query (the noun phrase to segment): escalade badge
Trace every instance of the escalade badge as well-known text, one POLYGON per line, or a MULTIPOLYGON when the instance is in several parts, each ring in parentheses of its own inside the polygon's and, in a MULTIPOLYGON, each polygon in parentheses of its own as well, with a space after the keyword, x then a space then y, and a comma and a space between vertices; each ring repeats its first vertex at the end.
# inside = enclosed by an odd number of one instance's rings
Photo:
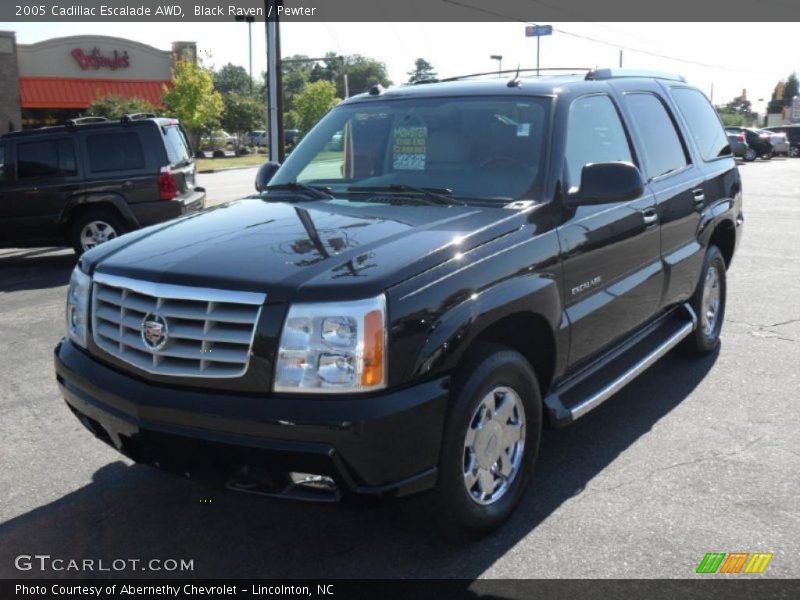
POLYGON ((141 329, 141 336, 144 343, 147 348, 153 351, 161 350, 168 341, 168 329, 166 321, 161 315, 151 313, 145 316, 142 322, 141 329))

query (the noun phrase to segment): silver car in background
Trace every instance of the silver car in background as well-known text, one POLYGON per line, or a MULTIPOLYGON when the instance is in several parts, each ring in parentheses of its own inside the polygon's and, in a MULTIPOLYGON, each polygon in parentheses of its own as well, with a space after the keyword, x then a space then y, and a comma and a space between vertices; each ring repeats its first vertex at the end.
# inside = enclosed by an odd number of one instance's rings
POLYGON ((790 144, 786 134, 781 132, 765 130, 758 130, 758 133, 769 135, 771 143, 773 147, 773 155, 788 156, 790 152, 790 144))

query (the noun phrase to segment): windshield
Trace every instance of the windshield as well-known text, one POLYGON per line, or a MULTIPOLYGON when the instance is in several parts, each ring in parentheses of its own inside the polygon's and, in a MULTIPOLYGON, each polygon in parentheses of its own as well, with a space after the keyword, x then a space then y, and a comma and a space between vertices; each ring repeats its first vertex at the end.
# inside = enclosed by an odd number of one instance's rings
POLYGON ((323 185, 333 192, 345 192, 350 188, 405 186, 451 190, 456 197, 501 200, 506 201, 528 196, 542 178, 550 99, 537 97, 512 98, 464 97, 458 98, 420 98, 351 104, 334 109, 314 127, 291 154, 270 183, 276 185, 295 182, 310 185, 323 185))

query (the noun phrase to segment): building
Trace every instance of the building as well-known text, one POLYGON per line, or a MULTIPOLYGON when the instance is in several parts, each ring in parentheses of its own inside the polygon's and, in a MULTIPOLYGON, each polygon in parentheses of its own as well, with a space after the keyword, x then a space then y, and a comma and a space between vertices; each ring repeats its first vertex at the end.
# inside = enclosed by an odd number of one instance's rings
POLYGON ((93 35, 56 38, 32 44, 17 44, 14 32, 0 31, 0 109, 0 134, 12 130, 58 124, 83 113, 96 98, 112 94, 127 97, 140 97, 159 107, 165 87, 170 85, 173 63, 179 59, 196 60, 196 46, 194 42, 173 42, 171 51, 164 51, 135 41, 119 38, 93 35))

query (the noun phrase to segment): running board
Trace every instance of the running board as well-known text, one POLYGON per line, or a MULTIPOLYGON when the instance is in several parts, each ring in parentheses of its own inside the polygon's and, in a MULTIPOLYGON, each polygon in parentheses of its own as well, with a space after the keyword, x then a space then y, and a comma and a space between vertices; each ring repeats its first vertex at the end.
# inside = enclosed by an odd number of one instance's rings
POLYGON ((697 326, 697 317, 690 305, 684 304, 659 318, 632 336, 621 345, 601 356, 598 360, 558 385, 543 401, 550 414, 550 423, 557 427, 569 424, 603 403, 640 375, 694 331, 697 326))

